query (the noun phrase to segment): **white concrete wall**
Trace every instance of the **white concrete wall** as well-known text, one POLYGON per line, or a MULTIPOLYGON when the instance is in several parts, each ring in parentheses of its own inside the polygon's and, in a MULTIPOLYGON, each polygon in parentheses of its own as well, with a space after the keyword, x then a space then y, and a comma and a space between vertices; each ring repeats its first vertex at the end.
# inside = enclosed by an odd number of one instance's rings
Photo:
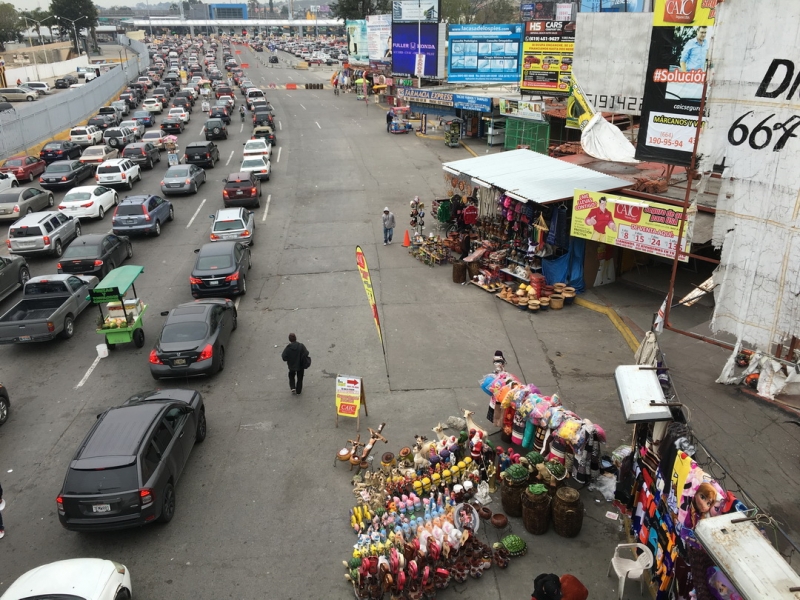
POLYGON ((78 67, 85 67, 89 65, 89 59, 85 54, 77 58, 55 63, 32 65, 16 68, 10 68, 6 70, 6 81, 9 86, 14 85, 18 79, 24 81, 46 81, 57 78, 67 74, 74 73, 78 67))

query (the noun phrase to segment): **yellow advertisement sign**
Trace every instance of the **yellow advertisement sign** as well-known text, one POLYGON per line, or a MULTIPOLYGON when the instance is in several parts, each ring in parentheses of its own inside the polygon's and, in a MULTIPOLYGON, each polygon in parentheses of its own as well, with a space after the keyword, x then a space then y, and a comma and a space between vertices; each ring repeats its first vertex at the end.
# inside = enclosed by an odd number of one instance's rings
POLYGON ((570 95, 567 101, 567 106, 566 127, 570 128, 583 130, 589 122, 595 112, 594 108, 589 101, 573 74, 571 77, 571 82, 570 95))
POLYGON ((575 42, 575 21, 530 21, 525 23, 525 31, 523 44, 521 89, 527 92, 534 92, 542 95, 566 97, 569 92, 575 42))
POLYGON ((354 418, 358 417, 362 394, 363 392, 361 378, 343 375, 338 375, 336 381, 336 394, 335 399, 337 416, 353 417, 354 418))
POLYGON ((714 26, 716 5, 723 0, 655 0, 653 25, 657 27, 662 26, 672 27, 687 26, 714 26))
POLYGON ((382 347, 383 346, 382 333, 378 312, 368 267, 365 256, 359 245, 356 249, 356 259, 358 268, 367 297, 372 310, 373 317, 382 347))
MULTIPOLYGON (((574 237, 582 238, 667 258, 675 258, 680 223, 683 218, 682 208, 666 204, 607 194, 575 189, 573 212, 570 234, 574 237)), ((684 237, 681 241, 681 252, 688 253, 690 245, 684 237)), ((678 258, 683 262, 689 261, 685 253, 678 258)), ((684 236, 687 229, 684 225, 684 236)))

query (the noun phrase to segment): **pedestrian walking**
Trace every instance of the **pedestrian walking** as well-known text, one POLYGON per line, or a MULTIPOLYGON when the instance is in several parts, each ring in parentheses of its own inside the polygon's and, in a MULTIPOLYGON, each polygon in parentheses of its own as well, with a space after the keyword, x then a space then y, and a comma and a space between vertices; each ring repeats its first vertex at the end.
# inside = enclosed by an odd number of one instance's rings
POLYGON ((2 516, 2 511, 5 507, 5 503, 3 499, 3 493, 2 486, 0 486, 0 539, 2 539, 5 534, 3 521, 2 516))
POLYGON ((304 370, 310 367, 311 361, 309 353, 306 347, 302 343, 298 342, 295 334, 290 332, 289 337, 290 343, 285 347, 282 353, 282 360, 287 363, 289 381, 292 394, 301 394, 303 385, 304 374, 304 370))
POLYGON ((382 218, 384 241, 384 245, 391 244, 393 236, 393 230, 396 225, 395 216, 390 212, 388 207, 385 207, 383 213, 382 218))
POLYGON ((394 114, 392 110, 388 110, 386 116, 386 124, 387 132, 390 132, 391 123, 392 123, 394 118, 394 114))

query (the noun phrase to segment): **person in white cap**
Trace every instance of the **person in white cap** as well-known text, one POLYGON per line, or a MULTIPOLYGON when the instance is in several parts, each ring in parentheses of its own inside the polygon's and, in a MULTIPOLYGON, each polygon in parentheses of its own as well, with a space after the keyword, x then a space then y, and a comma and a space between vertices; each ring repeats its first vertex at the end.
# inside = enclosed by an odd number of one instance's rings
POLYGON ((390 211, 388 207, 385 207, 383 213, 382 218, 384 241, 383 245, 391 244, 393 236, 393 230, 396 224, 394 215, 390 211))

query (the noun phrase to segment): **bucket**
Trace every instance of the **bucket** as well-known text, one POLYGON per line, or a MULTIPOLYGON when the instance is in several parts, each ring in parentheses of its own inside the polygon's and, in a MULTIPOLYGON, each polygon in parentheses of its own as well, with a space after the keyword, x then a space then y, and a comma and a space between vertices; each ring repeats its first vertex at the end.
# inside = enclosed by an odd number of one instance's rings
POLYGON ((551 310, 561 310, 564 305, 564 297, 559 294, 554 294, 550 296, 550 302, 549 302, 551 310))
POLYGON ((104 358, 108 357, 109 353, 108 346, 104 343, 102 344, 98 344, 96 347, 97 354, 99 358, 104 358))
POLYGON ((470 278, 472 278, 480 274, 480 263, 476 261, 472 262, 466 263, 468 267, 468 271, 470 278))
POLYGON ((563 298, 564 296, 564 301, 565 305, 569 305, 573 304, 576 294, 575 287, 566 287, 562 293, 563 298))
POLYGON ((522 517, 522 497, 523 491, 527 485, 527 479, 517 483, 508 481, 503 479, 501 490, 501 501, 504 511, 508 516, 515 517, 522 517))
POLYGON ((452 279, 454 283, 462 284, 467 281, 467 264, 462 261, 453 262, 452 279))
POLYGON ((543 535, 548 531, 551 506, 551 498, 547 493, 539 494, 533 494, 527 489, 522 496, 522 516, 525 529, 530 533, 536 535, 543 535))
POLYGON ((554 530, 558 535, 569 538, 577 536, 582 527, 583 516, 584 508, 578 491, 573 488, 565 486, 557 490, 553 506, 553 522, 554 530))

